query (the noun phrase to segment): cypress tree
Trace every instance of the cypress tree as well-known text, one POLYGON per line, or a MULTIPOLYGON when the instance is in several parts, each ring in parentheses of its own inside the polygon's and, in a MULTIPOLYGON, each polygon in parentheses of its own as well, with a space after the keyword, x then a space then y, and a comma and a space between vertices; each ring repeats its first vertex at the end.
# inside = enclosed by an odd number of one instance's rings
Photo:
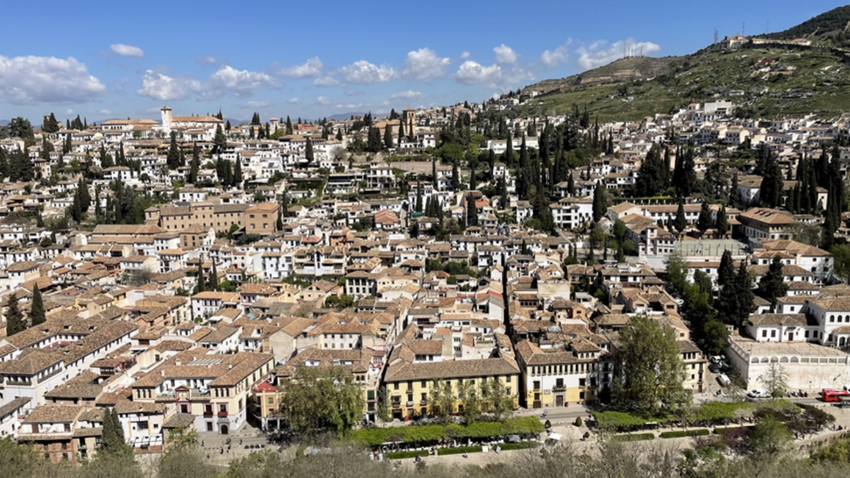
POLYGON ((438 186, 437 168, 436 165, 436 156, 432 156, 432 178, 434 189, 436 190, 438 186))
POLYGON ((241 189, 243 181, 243 176, 241 164, 241 159, 238 154, 237 156, 234 168, 233 179, 233 186, 241 189))
POLYGON ((478 213, 476 205, 471 193, 467 195, 467 226, 478 226, 478 213))
POLYGON ((219 286, 217 273, 216 264, 215 260, 213 258, 212 262, 212 266, 209 277, 209 286, 210 290, 215 291, 219 291, 219 286))
POLYGON ((167 156, 167 167, 172 170, 176 170, 180 165, 180 154, 176 139, 177 135, 176 131, 172 131, 170 137, 170 144, 167 156))
POLYGON ((399 145, 400 145, 405 135, 404 132, 404 122, 401 118, 399 121, 398 136, 398 141, 399 145))
POLYGON ((457 159, 452 162, 452 187, 454 191, 458 191, 461 189, 460 176, 458 169, 457 159))
POLYGON ((305 158, 308 164, 309 165, 313 163, 314 157, 313 147, 311 138, 308 136, 306 141, 305 152, 305 158))
POLYGON ((506 149, 503 155, 503 161, 508 169, 513 167, 513 149, 512 140, 509 135, 506 140, 506 149))
POLYGON ((385 149, 391 149, 394 147, 393 140, 392 129, 391 127, 388 123, 385 127, 384 137, 385 149))
POLYGON ((721 206, 720 210, 718 213, 717 219, 715 227, 719 235, 725 235, 729 229, 727 215, 725 206, 721 206))
POLYGON ((42 296, 36 284, 33 287, 33 296, 30 314, 30 321, 32 327, 46 322, 46 318, 42 296))
POLYGON ((78 185, 78 189, 81 212, 86 213, 90 207, 91 203, 91 197, 88 188, 88 186, 84 179, 81 178, 78 185))
POLYGON ((605 195, 606 189, 604 184, 597 184, 594 190, 592 209, 593 211, 593 217, 594 223, 598 223, 607 211, 607 203, 605 195))
POLYGON ((193 147, 192 158, 190 166, 190 171, 189 175, 188 182, 192 184, 196 184, 200 165, 200 154, 199 147, 196 143, 193 147))
POLYGON ((676 217, 674 222, 674 226, 679 233, 685 230, 687 224, 685 216, 684 207, 684 200, 680 197, 677 210, 676 217))
POLYGON ((697 224, 697 228, 700 232, 704 233, 711 228, 711 215, 708 203, 704 201, 701 206, 701 209, 698 218, 697 224))
POLYGON ((735 270, 730 250, 724 250, 718 269, 718 284, 722 287, 730 283, 734 278, 735 270))
POLYGON ((117 443, 121 446, 125 445, 126 443, 123 427, 121 425, 118 413, 116 409, 112 408, 111 414, 112 418, 112 421, 116 427, 115 434, 117 443))
POLYGON ((423 208, 422 199, 423 201, 421 182, 417 181, 417 192, 415 208, 415 212, 423 212, 423 208))
POLYGON ((7 337, 12 336, 26 329, 23 318, 18 306, 18 302, 14 292, 11 292, 7 300, 7 308, 4 315, 6 322, 6 327, 7 337))

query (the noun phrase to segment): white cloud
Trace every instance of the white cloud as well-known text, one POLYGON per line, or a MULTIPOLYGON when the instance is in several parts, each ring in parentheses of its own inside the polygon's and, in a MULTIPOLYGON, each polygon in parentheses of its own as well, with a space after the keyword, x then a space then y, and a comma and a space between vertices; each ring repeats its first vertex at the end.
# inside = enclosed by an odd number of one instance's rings
POLYGON ((409 90, 407 91, 401 92, 393 94, 389 97, 392 99, 402 99, 400 98, 408 99, 421 97, 423 93, 415 91, 409 90))
POLYGON ((300 101, 301 100, 297 97, 294 97, 287 101, 290 104, 298 104, 300 101))
POLYGON ((317 78, 313 81, 313 85, 318 86, 340 86, 341 82, 335 78, 330 76, 321 77, 317 78))
POLYGON ((265 107, 269 105, 269 102, 265 101, 247 101, 246 105, 251 108, 261 108, 265 107))
POLYGON ((346 90, 344 93, 345 96, 360 96, 365 94, 365 92, 361 90, 346 90))
POLYGON ((216 58, 211 56, 202 55, 197 57, 196 56, 195 62, 202 65, 213 65, 220 62, 220 60, 216 58))
POLYGON ((111 110, 107 109, 101 109, 99 112, 102 114, 107 115, 111 114, 112 112, 111 110))
POLYGON ((350 65, 342 67, 339 71, 347 82, 352 83, 358 83, 365 84, 385 82, 391 80, 395 75, 395 70, 389 65, 376 65, 364 60, 359 60, 350 65))
POLYGON ((554 68, 560 63, 566 62, 569 58, 568 47, 572 42, 571 38, 564 44, 559 46, 553 50, 545 50, 540 57, 540 62, 548 68, 554 68))
POLYGON ((86 65, 72 57, 64 58, 32 56, 8 57, 0 55, 0 101, 16 104, 28 104, 51 103, 60 104, 88 102, 100 96, 106 88, 99 79, 89 74, 86 65))
POLYGON ((120 56, 130 57, 137 58, 144 58, 144 52, 141 48, 134 46, 119 43, 110 45, 110 49, 115 53, 120 56))
POLYGON ((321 60, 316 56, 305 61, 305 63, 280 70, 279 74, 286 78, 297 78, 295 79, 316 77, 320 76, 324 66, 321 60))
POLYGON ((66 110, 66 115, 69 115, 74 114, 74 110, 69 108, 69 109, 66 110))
POLYGON ((266 87, 272 87, 276 88, 280 87, 280 83, 271 76, 265 73, 245 70, 238 70, 228 65, 220 67, 214 74, 210 76, 204 88, 204 97, 216 97, 228 92, 232 92, 239 96, 249 96, 254 90, 266 87))
POLYGON ((495 58, 495 62, 501 64, 514 64, 517 60, 517 56, 513 49, 505 44, 501 44, 493 49, 496 55, 495 58))
POLYGON ((657 44, 649 42, 636 42, 630 38, 629 39, 615 42, 606 48, 607 42, 603 41, 599 41, 595 42, 588 47, 579 47, 576 51, 580 55, 577 61, 578 65, 584 70, 596 68, 612 62, 626 55, 650 54, 658 51, 662 48, 657 44))
POLYGON ((498 65, 484 66, 472 60, 466 60, 459 68, 455 76, 458 82, 468 85, 485 83, 490 84, 495 84, 501 76, 501 67, 498 65))
POLYGON ((322 96, 321 96, 317 98, 317 102, 322 105, 330 105, 334 103, 334 101, 329 98, 322 96))
POLYGON ((193 92, 197 92, 201 90, 202 86, 200 82, 196 80, 181 78, 173 78, 163 74, 155 72, 151 70, 147 70, 142 78, 142 88, 137 90, 137 94, 164 101, 176 100, 184 98, 193 92))
POLYGON ((428 81, 445 76, 446 69, 450 62, 450 58, 442 58, 437 55, 436 52, 428 48, 423 48, 408 53, 402 73, 403 77, 424 81, 428 81))
POLYGON ((471 55, 472 54, 468 51, 463 51, 460 56, 461 57, 459 58, 464 60, 470 57, 471 55))

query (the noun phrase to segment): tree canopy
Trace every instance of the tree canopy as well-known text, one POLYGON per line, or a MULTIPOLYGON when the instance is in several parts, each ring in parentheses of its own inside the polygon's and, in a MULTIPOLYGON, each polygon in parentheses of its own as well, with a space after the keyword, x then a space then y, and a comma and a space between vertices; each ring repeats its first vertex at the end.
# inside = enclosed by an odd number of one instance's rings
POLYGON ((680 348, 675 331, 669 325, 663 325, 657 320, 642 316, 632 317, 620 334, 619 357, 622 368, 622 378, 615 379, 614 394, 616 403, 624 409, 637 410, 650 415, 672 412, 683 406, 691 406, 691 393, 682 386, 685 371, 684 364, 680 357, 680 348))

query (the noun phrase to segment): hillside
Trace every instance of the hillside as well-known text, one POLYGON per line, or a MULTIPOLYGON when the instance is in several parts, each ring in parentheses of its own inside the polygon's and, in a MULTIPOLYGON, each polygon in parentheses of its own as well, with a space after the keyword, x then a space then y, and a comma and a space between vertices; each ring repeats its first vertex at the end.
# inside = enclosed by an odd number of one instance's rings
POLYGON ((607 65, 562 79, 552 79, 542 81, 524 88, 523 92, 533 91, 550 92, 554 90, 567 91, 578 89, 584 86, 604 84, 626 81, 642 80, 652 78, 670 72, 670 65, 677 57, 654 58, 650 57, 632 57, 617 60, 607 65))
MULTIPOLYGON (((814 41, 818 41, 822 42, 831 40, 833 41, 837 40, 845 41, 843 33, 846 33, 850 24, 850 5, 839 7, 819 15, 798 25, 781 32, 777 32, 766 35, 763 37, 780 40, 792 40, 796 38, 807 38, 814 41)), ((837 44, 834 46, 847 46, 837 44)))
POLYGON ((546 80, 524 88, 523 92, 537 91, 542 94, 513 109, 519 114, 562 114, 570 110, 574 104, 587 108, 592 117, 598 116, 600 121, 621 120, 636 120, 658 113, 667 113, 690 103, 727 98, 737 104, 741 112, 762 117, 813 112, 823 116, 831 116, 850 110, 850 57, 834 47, 845 35, 835 26, 850 20, 850 6, 830 11, 783 32, 772 34, 768 37, 778 41, 799 38, 802 31, 816 32, 811 47, 780 44, 746 45, 740 49, 726 50, 716 45, 682 57, 620 59, 608 65, 563 79, 546 80))

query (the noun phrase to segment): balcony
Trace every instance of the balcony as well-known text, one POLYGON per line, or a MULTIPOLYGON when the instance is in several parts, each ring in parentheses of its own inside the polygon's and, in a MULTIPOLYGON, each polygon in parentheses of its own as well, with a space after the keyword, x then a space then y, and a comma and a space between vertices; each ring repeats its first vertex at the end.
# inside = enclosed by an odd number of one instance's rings
POLYGON ((559 392, 561 391, 565 391, 566 389, 566 388, 565 384, 557 384, 553 387, 553 391, 559 392))
POLYGON ((412 400, 408 400, 406 403, 407 407, 411 407, 413 406, 415 402, 412 400))
POLYGON ((420 402, 420 406, 426 406, 428 404, 427 400, 421 400, 420 402))
POLYGON ((213 411, 211 410, 204 410, 203 415, 206 417, 212 417, 213 415, 213 411))
POLYGON ((219 410, 217 414, 218 417, 226 417, 228 416, 228 412, 225 410, 219 410))

